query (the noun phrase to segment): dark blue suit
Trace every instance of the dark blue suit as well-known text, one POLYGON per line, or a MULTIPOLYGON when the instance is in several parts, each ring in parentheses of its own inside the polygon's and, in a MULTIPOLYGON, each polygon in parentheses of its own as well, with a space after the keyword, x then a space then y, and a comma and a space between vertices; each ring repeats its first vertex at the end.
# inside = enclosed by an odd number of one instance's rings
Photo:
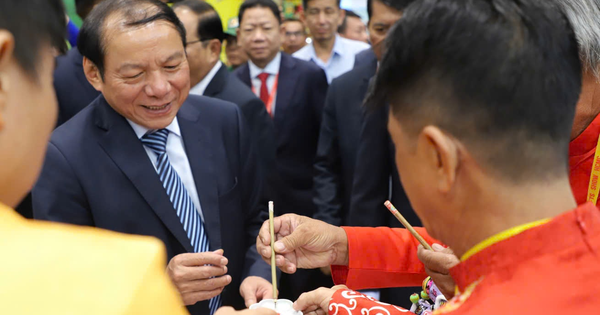
POLYGON ((334 225, 348 225, 347 216, 349 211, 355 165, 359 138, 363 117, 363 100, 366 95, 370 80, 375 74, 377 67, 377 61, 370 48, 366 53, 360 53, 357 57, 354 69, 333 80, 328 90, 323 116, 315 165, 316 174, 314 179, 315 187, 315 196, 314 201, 317 207, 314 218, 321 220, 334 225))
POLYGON ((226 66, 222 65, 210 82, 204 91, 204 95, 231 102, 238 106, 246 118, 248 130, 249 130, 259 159, 259 163, 262 167, 266 180, 264 188, 269 190, 268 195, 270 195, 276 180, 274 177, 276 172, 275 155, 276 150, 275 145, 275 134, 273 121, 267 112, 265 106, 261 100, 253 94, 250 88, 248 87, 234 75, 230 73, 226 66))
MULTIPOLYGON (((153 236, 162 240, 166 246, 168 259, 179 254, 193 251, 190 242, 162 184, 142 144, 127 121, 109 106, 102 96, 58 129, 52 135, 41 176, 33 190, 34 218, 98 227, 120 232, 153 236)), ((223 248, 229 260, 228 271, 233 280, 223 293, 223 304, 240 308, 244 305, 238 289, 240 283, 247 275, 258 275, 270 280, 270 268, 259 256, 255 248, 256 235, 266 215, 261 195, 261 175, 240 111, 234 104, 200 96, 189 96, 182 106, 177 116, 186 152, 198 193, 211 250, 223 248)), ((208 301, 203 301, 189 308, 191 314, 208 314, 208 301)))
MULTIPOLYGON (((286 213, 295 213, 312 217, 315 210, 315 206, 312 200, 313 196, 313 166, 317 145, 323 107, 328 86, 326 76, 322 69, 313 63, 294 58, 282 52, 276 98, 274 121, 277 145, 277 182, 273 197, 275 201, 275 209, 279 214, 286 213)), ((321 286, 329 286, 333 284, 330 277, 324 275, 318 270, 299 270, 295 275, 282 275, 280 289, 280 296, 294 300, 303 292, 309 291, 321 286)), ((252 87, 248 63, 237 68, 234 72, 247 86, 252 87)))
POLYGON ((67 54, 56 58, 56 68, 54 72, 54 87, 56 92, 59 108, 59 113, 57 125, 61 125, 72 117, 84 108, 100 95, 87 80, 84 73, 82 63, 83 57, 75 46, 67 54))

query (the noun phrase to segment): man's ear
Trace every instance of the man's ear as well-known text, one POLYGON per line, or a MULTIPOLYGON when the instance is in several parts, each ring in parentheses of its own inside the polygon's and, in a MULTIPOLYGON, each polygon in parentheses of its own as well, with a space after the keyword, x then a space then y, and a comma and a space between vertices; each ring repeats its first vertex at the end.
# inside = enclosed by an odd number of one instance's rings
POLYGON ((4 113, 8 100, 8 95, 11 82, 10 67, 13 60, 14 46, 14 38, 12 34, 6 30, 0 29, 0 130, 4 129, 5 121, 4 113))
POLYGON ((97 66, 87 58, 85 56, 83 59, 83 69, 86 77, 88 81, 97 91, 102 92, 103 82, 104 84, 103 79, 97 66))
POLYGON ((445 193, 449 192, 455 184, 460 165, 460 150, 455 138, 448 135, 435 126, 426 126, 421 133, 419 143, 425 154, 423 155, 430 167, 434 168, 437 176, 436 182, 432 183, 440 192, 445 193))
POLYGON ((210 50, 211 54, 211 58, 214 59, 218 60, 220 57, 220 56, 222 49, 223 42, 222 42, 217 39, 212 39, 209 43, 209 45, 208 49, 210 50))

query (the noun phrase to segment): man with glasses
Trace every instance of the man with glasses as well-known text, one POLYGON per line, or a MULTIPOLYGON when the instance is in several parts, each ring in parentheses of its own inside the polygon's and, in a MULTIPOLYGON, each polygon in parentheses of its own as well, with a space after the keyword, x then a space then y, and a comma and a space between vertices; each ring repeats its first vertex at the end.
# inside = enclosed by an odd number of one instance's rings
POLYGON ((306 44, 306 40, 307 36, 304 24, 303 22, 297 19, 293 18, 289 18, 284 20, 282 24, 283 37, 282 48, 283 51, 288 54, 292 54, 304 47, 306 44))

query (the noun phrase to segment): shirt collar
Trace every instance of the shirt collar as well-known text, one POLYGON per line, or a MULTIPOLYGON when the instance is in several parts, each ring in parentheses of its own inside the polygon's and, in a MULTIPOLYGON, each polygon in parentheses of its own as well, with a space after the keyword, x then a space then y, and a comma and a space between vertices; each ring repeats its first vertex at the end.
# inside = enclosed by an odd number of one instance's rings
POLYGON ((270 61, 264 69, 262 69, 257 66, 250 60, 249 59, 248 65, 249 63, 250 76, 251 78, 255 78, 260 74, 264 72, 273 75, 277 75, 279 72, 281 60, 281 52, 278 52, 277 54, 271 62, 270 61))
POLYGON ((218 61, 202 80, 200 82, 190 89, 190 94, 199 95, 203 95, 207 87, 210 83, 222 65, 222 61, 218 61))
MULTIPOLYGON (((156 131, 140 125, 128 119, 127 118, 128 123, 129 123, 136 134, 139 140, 140 139, 145 135, 149 133, 156 131)), ((178 123, 177 117, 175 117, 171 123, 165 129, 169 130, 169 132, 174 134, 180 137, 181 136, 180 129, 178 123)))
MULTIPOLYGON (((343 56, 346 52, 345 48, 344 50, 344 45, 343 38, 337 34, 336 34, 331 56, 330 55, 329 61, 332 60, 335 55, 338 55, 343 56)), ((310 55, 310 59, 311 59, 315 61, 320 60, 316 55, 316 51, 314 47, 314 42, 312 42, 310 48, 311 48, 309 51, 310 55)))

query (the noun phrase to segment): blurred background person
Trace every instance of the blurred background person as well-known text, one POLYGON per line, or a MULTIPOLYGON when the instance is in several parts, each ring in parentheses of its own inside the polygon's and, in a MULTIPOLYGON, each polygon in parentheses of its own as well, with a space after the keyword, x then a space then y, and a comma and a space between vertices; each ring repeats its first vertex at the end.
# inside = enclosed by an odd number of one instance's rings
POLYGON ((338 31, 339 35, 345 38, 362 42, 369 43, 368 40, 367 28, 365 24, 362 20, 359 15, 350 10, 345 10, 345 16, 341 25, 339 26, 338 31))
POLYGON ((340 7, 340 0, 303 0, 304 10, 301 17, 310 31, 312 42, 293 54, 294 57, 308 61, 312 61, 325 71, 329 83, 335 78, 352 69, 354 65, 356 54, 370 47, 367 43, 347 39, 342 37, 337 34, 337 29, 341 24, 345 15, 344 11, 340 7))
POLYGON ((301 20, 293 18, 288 18, 283 21, 282 26, 282 30, 284 34, 282 44, 282 51, 290 55, 294 53, 299 50, 306 45, 306 41, 307 37, 306 30, 304 24, 301 20))

